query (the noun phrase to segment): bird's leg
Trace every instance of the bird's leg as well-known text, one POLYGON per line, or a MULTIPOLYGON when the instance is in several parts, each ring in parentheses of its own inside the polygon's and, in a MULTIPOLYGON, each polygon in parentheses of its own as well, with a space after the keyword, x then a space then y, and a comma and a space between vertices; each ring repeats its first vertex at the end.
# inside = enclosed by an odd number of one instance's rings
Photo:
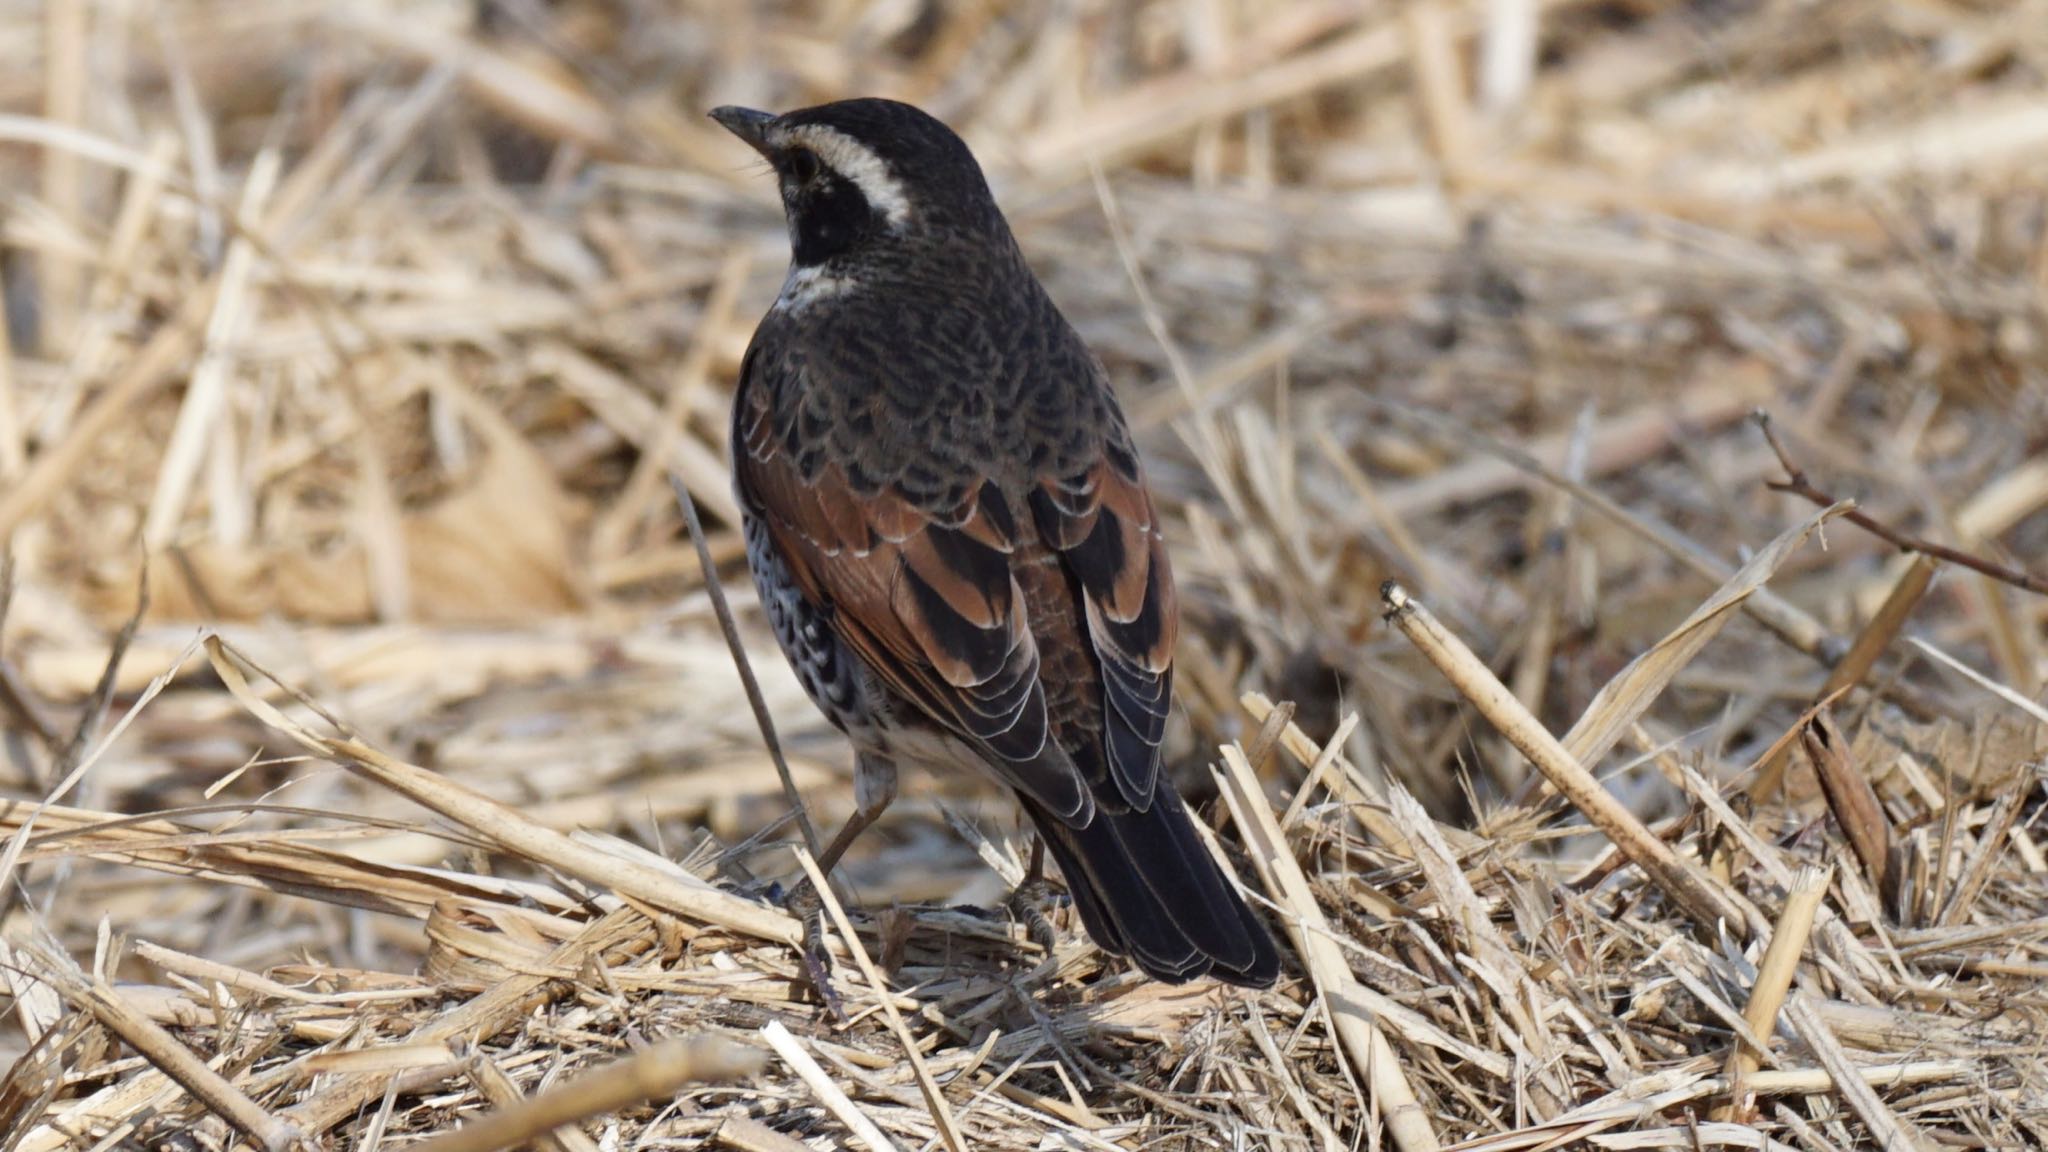
POLYGON ((820 872, 828 878, 837 862, 858 836, 878 820, 897 795, 897 769, 892 761, 862 753, 857 756, 855 774, 855 811, 817 860, 820 872))
POLYGON ((1035 835, 1025 876, 1008 901, 1011 913, 1026 926, 1028 937, 1045 951, 1048 958, 1052 957, 1058 934, 1046 910, 1053 901, 1053 895, 1044 875, 1044 843, 1042 835, 1035 835))
MULTIPOLYGON (((818 872, 829 883, 832 869, 858 836, 878 820, 897 795, 897 769, 892 761, 862 753, 857 756, 855 772, 855 812, 817 859, 818 872)), ((804 923, 803 961, 813 983, 836 1016, 845 1017, 830 986, 830 957, 823 940, 824 904, 807 877, 791 889, 784 905, 804 923)))

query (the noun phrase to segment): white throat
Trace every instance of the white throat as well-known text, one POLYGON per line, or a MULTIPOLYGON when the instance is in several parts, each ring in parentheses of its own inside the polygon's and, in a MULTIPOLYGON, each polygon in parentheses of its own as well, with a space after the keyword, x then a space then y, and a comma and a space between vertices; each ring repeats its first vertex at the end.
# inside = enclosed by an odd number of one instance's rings
POLYGON ((856 287, 855 281, 837 273, 827 265, 791 266, 780 293, 772 306, 772 311, 794 313, 822 300, 848 293, 856 287))

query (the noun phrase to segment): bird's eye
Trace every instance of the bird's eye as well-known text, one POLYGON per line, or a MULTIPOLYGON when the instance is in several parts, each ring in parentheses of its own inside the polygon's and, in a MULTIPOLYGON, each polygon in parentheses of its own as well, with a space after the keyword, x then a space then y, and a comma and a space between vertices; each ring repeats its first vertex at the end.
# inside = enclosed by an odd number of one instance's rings
POLYGON ((808 184, 817 178, 821 170, 821 162, 815 153, 807 149, 798 148, 791 151, 785 159, 786 168, 791 177, 799 184, 808 184))

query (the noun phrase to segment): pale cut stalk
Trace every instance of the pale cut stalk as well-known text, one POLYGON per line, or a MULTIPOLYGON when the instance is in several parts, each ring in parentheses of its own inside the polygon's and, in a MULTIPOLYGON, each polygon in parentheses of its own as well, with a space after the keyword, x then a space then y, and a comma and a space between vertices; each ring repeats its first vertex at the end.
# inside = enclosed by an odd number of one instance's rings
MULTIPOLYGON (((1815 917, 1832 878, 1832 867, 1804 867, 1785 904, 1764 955, 1744 1011, 1744 1019, 1755 1036, 1768 1042, 1814 925, 1815 917)), ((1728 1071, 1730 1101, 1716 1109, 1713 1118, 1718 1121, 1733 1120, 1744 1108, 1742 1101, 1746 1079, 1760 1069, 1760 1055, 1738 1040, 1728 1071)))
POLYGON ((763 1039, 797 1074, 818 1098, 820 1102, 874 1152, 899 1152, 897 1145, 890 1141, 877 1124, 854 1104, 780 1020, 772 1020, 759 1030, 763 1039))
POLYGON ((854 931, 844 910, 812 855, 801 846, 795 846, 794 851, 814 891, 820 899, 877 999, 887 1020, 903 1049, 930 1113, 949 1152, 968 1152, 968 1146, 952 1114, 950 1107, 924 1059, 921 1048, 899 1012, 882 976, 854 931))
POLYGON ((1325 1001, 1337 1037, 1358 1074, 1367 1082, 1399 1152, 1437 1152, 1441 1145, 1392 1048, 1372 1017, 1362 1009, 1360 989, 1308 884, 1242 751, 1231 744, 1221 748, 1226 770, 1217 773, 1224 796, 1269 894, 1287 914, 1282 917, 1296 950, 1325 1001))

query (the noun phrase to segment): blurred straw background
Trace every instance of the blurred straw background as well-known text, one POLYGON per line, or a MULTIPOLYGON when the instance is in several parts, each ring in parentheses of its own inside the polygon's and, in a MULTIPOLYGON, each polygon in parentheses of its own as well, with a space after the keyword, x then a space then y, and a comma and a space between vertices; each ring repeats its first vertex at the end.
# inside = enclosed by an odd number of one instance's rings
POLYGON ((393 1147, 736 1148, 2011 1148, 2048 1146, 2048 847, 2039 826, 2048 723, 2048 3, 2043 0, 1233 0, 734 3, 729 0, 0 0, 0 542, 0 880, 0 1149, 393 1147), (832 827, 850 811, 849 761, 772 650, 744 579, 724 458, 731 381, 787 259, 778 205, 760 164, 701 115, 720 102, 780 109, 856 93, 920 102, 975 146, 1040 274, 1116 376, 1165 505, 1185 610, 1174 767, 1296 950, 1280 988, 1257 996, 1146 983, 1096 953, 1064 915, 1050 955, 1001 906, 1025 846, 1007 806, 966 778, 916 783, 848 862, 828 996, 805 982, 790 918, 756 897, 801 875, 781 792, 720 636, 666 476, 693 492, 813 819, 832 827))

